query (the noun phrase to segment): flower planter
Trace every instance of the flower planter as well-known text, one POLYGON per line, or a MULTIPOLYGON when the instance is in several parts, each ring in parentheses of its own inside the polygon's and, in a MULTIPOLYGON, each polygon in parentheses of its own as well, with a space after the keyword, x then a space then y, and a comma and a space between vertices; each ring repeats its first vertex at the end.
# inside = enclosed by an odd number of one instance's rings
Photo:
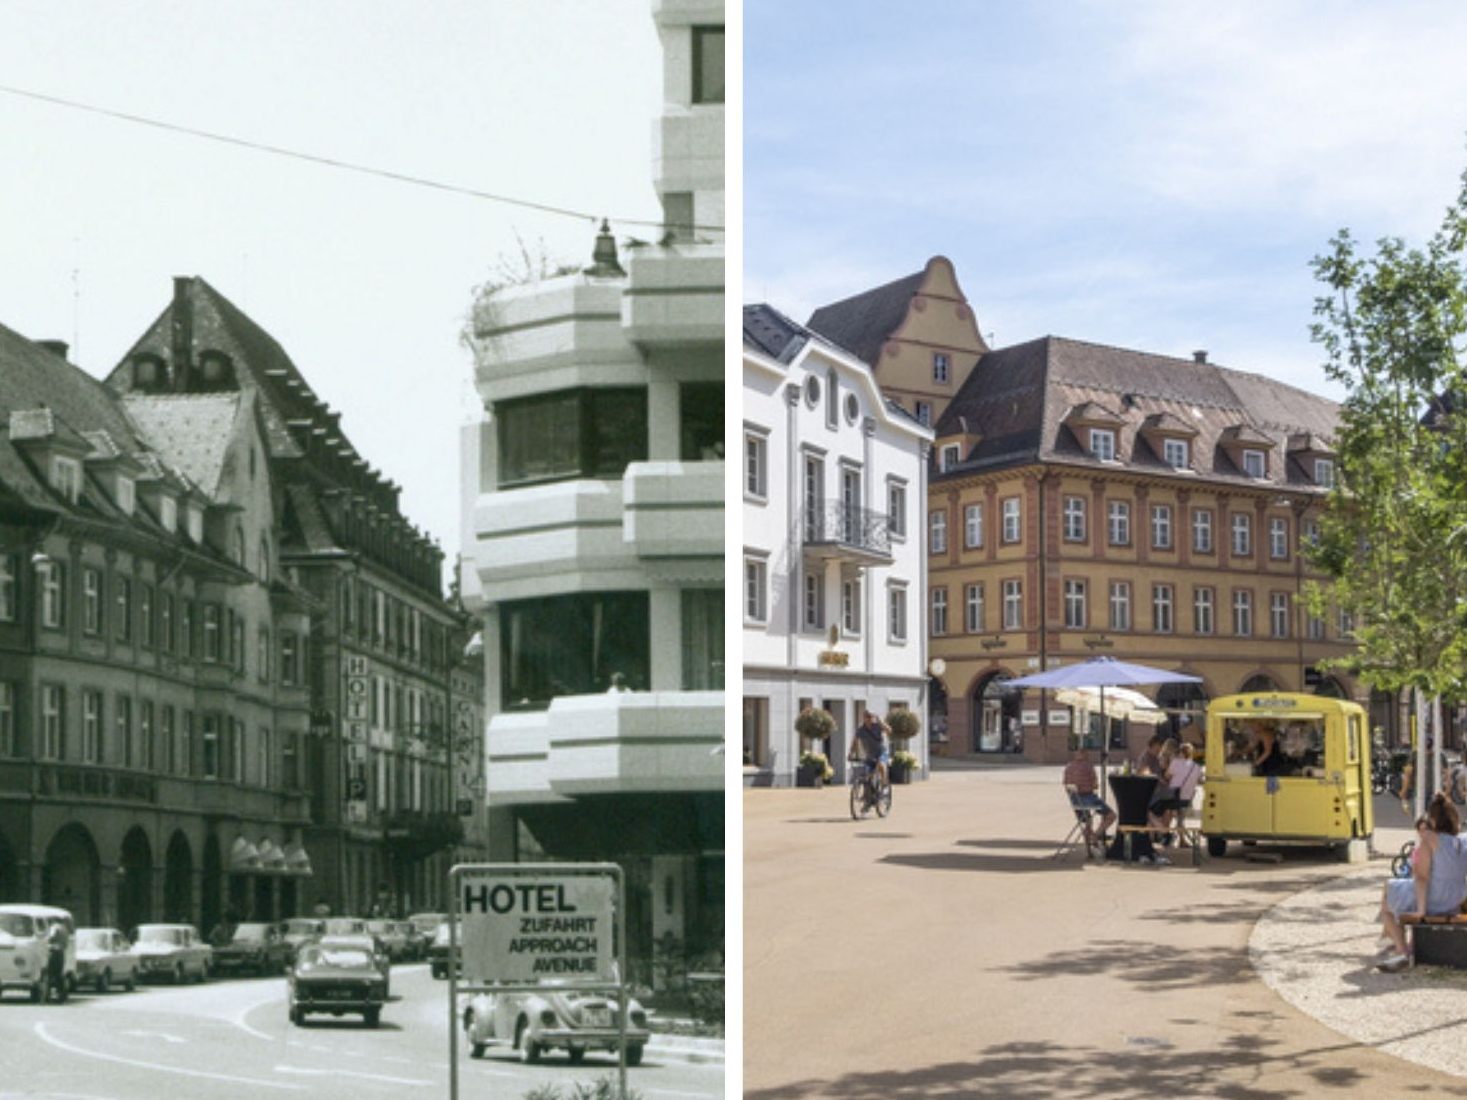
POLYGON ((823 769, 802 766, 795 772, 796 786, 800 787, 819 788, 823 786, 823 769))
POLYGON ((893 763, 888 766, 890 782, 893 784, 909 784, 911 781, 911 770, 906 766, 893 763))

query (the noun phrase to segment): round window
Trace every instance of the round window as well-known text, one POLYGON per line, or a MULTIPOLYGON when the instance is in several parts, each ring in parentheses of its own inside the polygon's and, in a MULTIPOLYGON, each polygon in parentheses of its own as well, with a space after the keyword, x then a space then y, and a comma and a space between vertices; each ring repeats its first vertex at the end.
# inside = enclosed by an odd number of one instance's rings
POLYGON ((855 394, 848 394, 845 399, 845 415, 848 422, 853 424, 856 423, 860 415, 860 405, 859 400, 855 394))
POLYGON ((821 389, 820 381, 817 377, 811 376, 806 379, 804 390, 806 402, 812 407, 820 401, 821 389))

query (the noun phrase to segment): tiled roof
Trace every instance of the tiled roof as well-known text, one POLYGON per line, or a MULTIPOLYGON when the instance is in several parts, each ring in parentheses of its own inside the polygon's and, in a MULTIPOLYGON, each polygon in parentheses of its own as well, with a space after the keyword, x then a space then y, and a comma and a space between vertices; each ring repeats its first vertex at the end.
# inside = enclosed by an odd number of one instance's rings
POLYGON ((743 306, 743 342, 745 346, 755 349, 783 364, 789 363, 808 340, 809 334, 805 329, 774 308, 762 303, 743 306))
MULTIPOLYGON (((1229 429, 1245 426, 1249 437, 1268 440, 1282 448, 1290 435, 1303 432, 1332 437, 1339 414, 1336 403, 1262 376, 1203 363, 1054 337, 1047 337, 985 354, 965 381, 936 427, 938 437, 972 431, 981 438, 964 463, 935 479, 1033 462, 1102 466, 1081 447, 1063 420, 1072 409, 1089 402, 1121 410, 1115 455, 1127 468, 1177 477, 1140 436, 1142 428, 1161 423, 1189 425, 1195 432, 1192 467, 1203 477, 1257 485, 1235 468, 1219 446, 1229 429)), ((1270 465, 1270 481, 1306 487, 1313 485, 1295 463, 1270 465)))
POLYGON ((201 395, 127 395, 121 399, 123 406, 142 432, 152 441, 165 460, 184 474, 212 498, 218 490, 226 453, 242 397, 239 392, 201 395))
POLYGON ((922 285, 927 274, 926 269, 856 295, 815 309, 807 323, 808 328, 853 353, 870 366, 877 363, 884 342, 900 325, 906 315, 912 299, 922 285))

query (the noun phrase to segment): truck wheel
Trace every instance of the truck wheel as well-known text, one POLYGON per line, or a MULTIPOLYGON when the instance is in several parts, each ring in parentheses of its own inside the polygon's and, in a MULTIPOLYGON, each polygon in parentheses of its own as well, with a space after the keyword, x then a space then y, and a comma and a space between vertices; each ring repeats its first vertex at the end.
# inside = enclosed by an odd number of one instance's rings
POLYGON ((475 1059, 482 1059, 486 1051, 486 1044, 481 1042, 471 1042, 470 1056, 475 1059))
POLYGON ((572 1046, 567 1049, 568 1059, 572 1065, 578 1065, 582 1063, 585 1057, 586 1049, 580 1046, 572 1046))
POLYGON ((1226 854, 1227 842, 1223 837, 1207 837, 1207 850, 1209 855, 1213 858, 1221 858, 1226 854))

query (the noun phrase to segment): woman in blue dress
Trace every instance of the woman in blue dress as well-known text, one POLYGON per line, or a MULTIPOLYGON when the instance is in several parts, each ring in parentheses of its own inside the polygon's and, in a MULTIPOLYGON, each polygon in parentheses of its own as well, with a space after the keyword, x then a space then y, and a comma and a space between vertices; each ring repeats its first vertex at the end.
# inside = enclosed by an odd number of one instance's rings
POLYGON ((1444 794, 1438 793, 1431 800, 1425 816, 1425 828, 1419 830, 1418 846, 1411 877, 1393 879, 1386 884, 1383 894, 1381 912, 1384 936, 1390 940, 1393 951, 1377 965, 1380 970, 1395 971, 1409 966, 1409 951, 1400 918, 1409 916, 1446 915, 1458 912, 1467 898, 1467 836, 1459 835, 1460 819, 1454 806, 1444 794))

